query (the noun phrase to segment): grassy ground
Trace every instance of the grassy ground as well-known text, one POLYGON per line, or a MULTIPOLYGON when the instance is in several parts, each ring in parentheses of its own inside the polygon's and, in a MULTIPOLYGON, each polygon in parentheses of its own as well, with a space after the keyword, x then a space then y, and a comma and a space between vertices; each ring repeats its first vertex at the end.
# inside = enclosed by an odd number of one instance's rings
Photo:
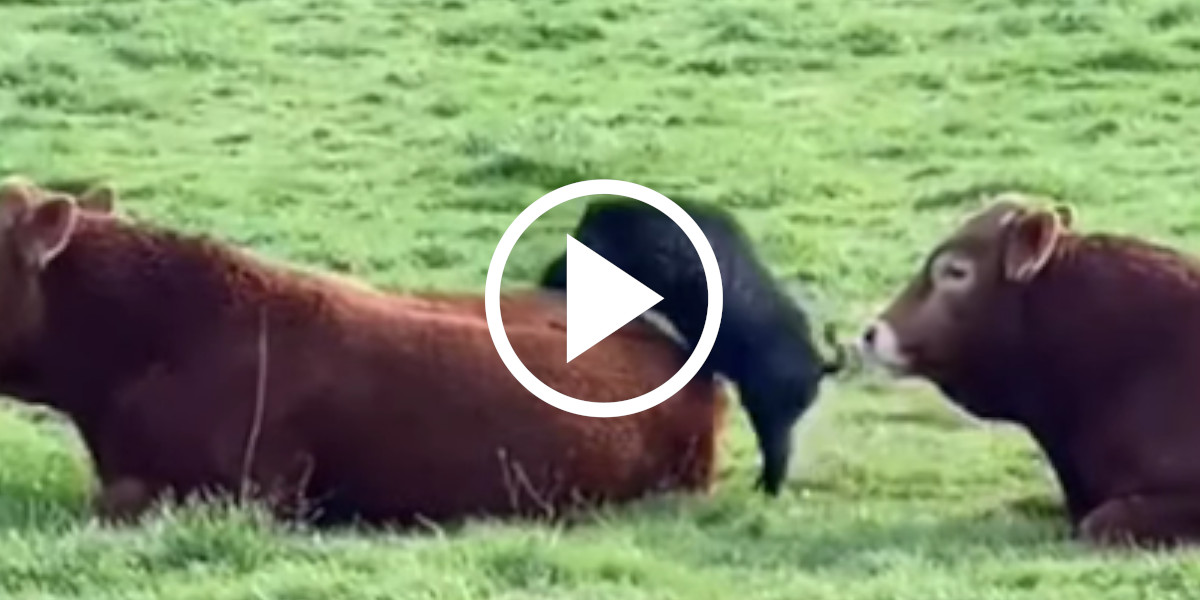
MULTIPOLYGON (((276 256, 346 271, 392 287, 479 290, 498 236, 522 207, 556 186, 597 176, 632 180, 665 192, 715 200, 735 209, 779 274, 803 279, 818 318, 857 324, 890 295, 930 244, 986 190, 1012 187, 1073 200, 1083 227, 1127 230, 1200 250, 1200 175, 1194 152, 1200 137, 1200 10, 1195 3, 1118 0, 531 0, 124 1, 0 0, 0 169, 45 177, 106 177, 121 187, 125 210, 144 218, 217 234, 276 256)), ((88 473, 75 437, 55 422, 9 409, 0 414, 0 590, 5 598, 567 598, 992 599, 1193 598, 1200 595, 1197 555, 1100 554, 1066 540, 1050 473, 1021 432, 979 425, 955 414, 928 389, 860 380, 834 384, 798 434, 800 459, 784 497, 769 503, 748 491, 757 460, 740 414, 725 449, 721 489, 712 499, 663 499, 597 516, 594 523, 572 529, 481 523, 437 536, 287 533, 243 513, 184 509, 138 529, 104 530, 86 520, 88 473)), ((507 275, 519 281, 546 259, 581 206, 569 205, 527 236, 507 275)))

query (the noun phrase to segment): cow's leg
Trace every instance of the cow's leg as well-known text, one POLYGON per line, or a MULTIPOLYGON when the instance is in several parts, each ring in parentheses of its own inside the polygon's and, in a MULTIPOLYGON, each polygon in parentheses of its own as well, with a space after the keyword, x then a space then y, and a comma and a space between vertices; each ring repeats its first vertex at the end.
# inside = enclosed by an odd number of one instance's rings
POLYGON ((301 520, 310 516, 313 499, 309 497, 309 486, 316 465, 310 454, 298 454, 275 458, 264 465, 257 466, 253 477, 260 487, 254 490, 254 496, 266 504, 277 517, 287 520, 301 520))
POLYGON ((101 521, 110 524, 127 524, 140 518, 158 498, 161 489, 160 485, 150 483, 150 479, 137 475, 145 472, 140 456, 131 456, 121 444, 112 443, 117 439, 128 439, 132 436, 122 429, 111 435, 99 436, 95 430, 85 435, 100 485, 91 502, 94 515, 101 521))
POLYGON ((93 509, 96 515, 101 521, 112 524, 128 523, 136 520, 148 510, 157 498, 158 494, 157 488, 142 479, 131 477, 117 477, 102 484, 102 488, 93 500, 93 509))
POLYGON ((1200 543, 1200 495, 1186 495, 1151 494, 1147 495, 1135 495, 1109 500, 1090 512, 1081 522, 1078 534, 1085 540, 1101 546, 1118 546, 1165 547, 1200 543))
POLYGON ((271 427, 253 444, 243 444, 240 436, 232 436, 239 442, 230 446, 222 462, 228 477, 229 486, 240 501, 259 503, 277 517, 287 520, 303 519, 311 509, 310 486, 316 465, 313 455, 293 432, 277 427, 271 427))

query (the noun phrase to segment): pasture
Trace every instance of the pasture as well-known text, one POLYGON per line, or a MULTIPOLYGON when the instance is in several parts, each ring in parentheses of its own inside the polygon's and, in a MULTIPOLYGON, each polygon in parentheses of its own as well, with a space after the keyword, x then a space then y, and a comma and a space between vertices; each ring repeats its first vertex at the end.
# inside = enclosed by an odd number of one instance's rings
MULTIPOLYGON (((508 0, 154 1, 0 0, 0 173, 111 180, 122 194, 119 209, 148 220, 212 234, 276 257, 347 273, 396 289, 479 290, 500 234, 521 209, 550 189, 585 178, 622 178, 674 195, 717 201, 735 210, 777 273, 800 281, 815 320, 836 320, 847 337, 906 280, 930 246, 987 191, 1014 189, 1056 196, 1076 205, 1080 227, 1133 232, 1200 252, 1200 168, 1200 8, 1188 1, 1112 0, 508 0)), ((662 498, 600 513, 575 528, 481 522, 412 536, 381 532, 288 530, 249 512, 201 506, 167 511, 138 528, 106 529, 87 520, 88 471, 78 440, 61 421, 12 404, 0 411, 0 595, 6 598, 248 599, 253 598, 551 598, 992 599, 1193 598, 1200 594, 1198 554, 1099 553, 1068 540, 1052 475, 1022 432, 967 420, 922 385, 890 385, 870 375, 833 383, 797 432, 797 457, 784 494, 774 502, 751 492, 758 459, 742 412, 732 410, 718 490, 712 498, 662 498)), ((559 209, 526 236, 505 274, 511 286, 525 285, 551 257, 583 202, 559 209)))

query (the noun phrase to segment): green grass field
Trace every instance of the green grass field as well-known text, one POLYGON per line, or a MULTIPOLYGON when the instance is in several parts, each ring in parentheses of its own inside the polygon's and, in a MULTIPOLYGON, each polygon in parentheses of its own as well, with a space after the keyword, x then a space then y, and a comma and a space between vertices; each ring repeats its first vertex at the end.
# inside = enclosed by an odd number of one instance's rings
MULTIPOLYGON (((522 208, 554 187, 588 178, 629 179, 666 193, 717 201, 735 210, 779 274, 803 281, 816 320, 836 319, 848 335, 908 277, 917 260, 985 191, 1012 188, 1073 201, 1082 227, 1133 232, 1200 251, 1200 5, 1186 0, 500 0, 150 1, 0 0, 0 173, 111 180, 130 214, 248 245, 269 255, 354 274, 396 289, 478 290, 499 235, 522 208)), ((141 599, 526 598, 1028 599, 1193 598, 1200 596, 1198 554, 1100 553, 1068 540, 1051 473, 1021 431, 978 424, 952 410, 927 388, 864 378, 833 383, 798 432, 798 460, 785 495, 772 503, 749 491, 758 461, 743 416, 732 419, 718 492, 711 498, 663 498, 603 513, 577 528, 485 523, 423 535, 286 531, 242 511, 173 510, 139 528, 105 529, 87 521, 89 473, 77 439, 57 421, 12 408, 0 414, 0 597, 141 599)), ((583 201, 564 206, 527 235, 506 275, 520 285, 556 250, 583 201)))

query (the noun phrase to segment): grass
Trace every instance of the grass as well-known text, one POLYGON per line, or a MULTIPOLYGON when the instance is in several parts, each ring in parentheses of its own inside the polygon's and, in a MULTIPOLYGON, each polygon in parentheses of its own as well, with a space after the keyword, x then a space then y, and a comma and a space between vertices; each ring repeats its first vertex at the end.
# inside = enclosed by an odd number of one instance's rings
MULTIPOLYGON (((1187 1, 1081 0, 538 0, 122 1, 0 0, 0 170, 39 177, 106 178, 120 187, 124 210, 147 219, 217 235, 274 256, 347 272, 396 288, 480 290, 498 237, 520 210, 553 187, 596 176, 636 181, 663 192, 718 201, 736 210, 779 275, 802 282, 816 318, 852 327, 890 296, 937 237, 972 208, 979 192, 1015 187, 1072 201, 1082 227, 1125 231, 1200 250, 1200 175, 1194 151, 1200 138, 1200 9, 1187 1)), ((87 520, 88 468, 73 433, 54 420, 14 407, 0 412, 0 594, 7 598, 313 598, 567 598, 990 599, 1195 598, 1200 592, 1197 554, 1100 553, 1071 542, 1057 512, 1058 492, 1043 461, 1021 431, 970 422, 927 389, 863 379, 832 384, 798 434, 799 461, 783 497, 771 503, 749 491, 757 461, 744 420, 737 414, 724 450, 720 490, 711 498, 663 498, 603 513, 575 528, 481 522, 429 535, 287 531, 249 513, 202 506, 169 510, 140 528, 104 529, 87 520)), ((549 258, 582 202, 557 210, 524 237, 505 276, 521 285, 549 258)))

